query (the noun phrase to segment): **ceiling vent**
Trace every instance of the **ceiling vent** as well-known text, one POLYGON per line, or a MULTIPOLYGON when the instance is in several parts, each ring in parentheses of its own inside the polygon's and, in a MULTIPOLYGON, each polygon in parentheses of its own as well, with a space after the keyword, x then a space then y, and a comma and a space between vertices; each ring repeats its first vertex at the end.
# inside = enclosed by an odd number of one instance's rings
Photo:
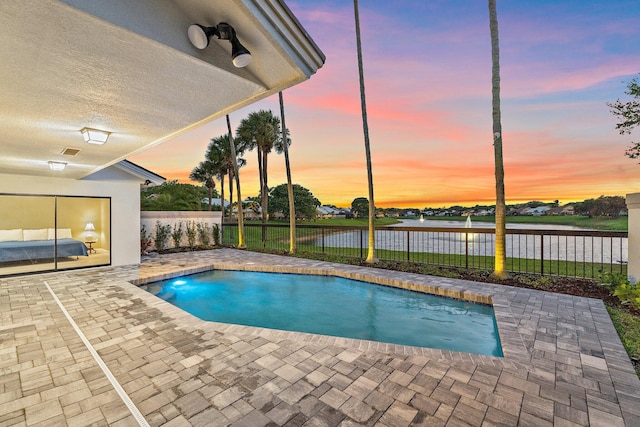
POLYGON ((63 155, 74 156, 78 154, 81 150, 80 149, 70 148, 65 148, 62 152, 63 155))

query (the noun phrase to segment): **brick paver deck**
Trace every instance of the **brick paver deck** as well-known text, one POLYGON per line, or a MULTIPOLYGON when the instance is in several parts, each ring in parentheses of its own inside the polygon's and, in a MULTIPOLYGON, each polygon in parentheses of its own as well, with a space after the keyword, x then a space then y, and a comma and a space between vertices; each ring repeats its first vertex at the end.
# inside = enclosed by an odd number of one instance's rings
POLYGON ((342 426, 375 425, 393 427, 415 425, 480 426, 502 425, 563 426, 640 426, 640 383, 601 301, 524 289, 225 249, 212 251, 160 256, 146 260, 139 266, 100 268, 0 279, 0 425, 54 425, 276 426, 342 426), (201 321, 133 285, 213 268, 337 275, 493 304, 505 356, 501 358, 201 321))

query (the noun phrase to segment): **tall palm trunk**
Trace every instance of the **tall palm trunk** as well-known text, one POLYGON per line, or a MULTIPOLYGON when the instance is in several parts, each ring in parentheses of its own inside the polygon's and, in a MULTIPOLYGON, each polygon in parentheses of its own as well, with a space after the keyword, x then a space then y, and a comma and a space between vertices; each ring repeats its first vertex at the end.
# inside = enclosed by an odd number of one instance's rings
POLYGON ((225 174, 221 174, 220 176, 221 186, 221 217, 222 223, 224 223, 225 217, 225 205, 224 207, 225 193, 224 189, 225 181, 225 174))
POLYGON ((240 178, 238 168, 236 150, 231 128, 229 115, 227 113, 226 118, 229 136, 229 140, 232 159, 233 167, 237 189, 238 205, 238 248, 245 248, 243 218, 242 200, 241 193, 240 178))
POLYGON ((233 186, 235 183, 235 174, 233 170, 233 164, 232 167, 229 171, 229 188, 230 206, 232 210, 233 201, 234 199, 233 186))
POLYGON ((221 214, 221 220, 219 233, 220 237, 220 242, 223 242, 224 231, 225 213, 225 208, 224 204, 225 198, 225 192, 224 188, 225 182, 225 174, 221 172, 220 174, 221 196, 220 194, 221 214))
POLYGON ((261 197, 261 214, 263 226, 262 227, 262 241, 265 242, 266 240, 266 227, 263 225, 266 224, 265 213, 266 212, 264 204, 265 197, 264 188, 264 170, 262 148, 260 144, 256 142, 256 148, 258 160, 260 197, 261 197))
POLYGON ((375 255, 375 227, 374 223, 375 217, 375 210, 372 167, 368 126, 367 118, 363 66, 358 5, 358 1, 354 0, 354 10, 357 48, 360 88, 362 117, 363 125, 366 158, 368 182, 368 197, 369 207, 368 230, 368 254, 366 260, 367 263, 376 263, 377 259, 375 255))
POLYGON ((505 221, 506 207, 504 181, 504 171, 502 145, 502 135, 500 101, 500 77, 498 24, 496 6, 496 0, 488 0, 490 24, 492 59, 492 110, 495 172, 496 194, 495 229, 495 250, 494 275, 501 277, 506 277, 506 228, 505 221))
POLYGON ((294 196, 292 182, 288 148, 287 132, 285 122, 284 104, 282 92, 279 92, 279 97, 281 121, 283 148, 287 179, 287 188, 289 203, 290 229, 290 246, 289 250, 290 254, 294 254, 296 249, 296 231, 295 227, 296 223, 295 206, 294 196))
POLYGON ((215 188, 215 184, 213 180, 213 176, 207 180, 206 185, 206 186, 208 190, 208 211, 212 211, 212 203, 213 189, 215 188))
MULTIPOLYGON (((257 157, 259 173, 259 189, 261 194, 264 186, 264 184, 263 165, 262 160, 262 150, 260 145, 256 144, 257 157)), ((262 198, 262 193, 261 196, 262 198)))
POLYGON ((268 219, 268 195, 269 191, 268 186, 268 164, 267 166, 268 158, 268 153, 266 149, 262 149, 262 154, 263 158, 262 162, 262 166, 263 178, 262 182, 263 186, 261 189, 262 198, 261 201, 262 219, 263 223, 266 223, 268 219))

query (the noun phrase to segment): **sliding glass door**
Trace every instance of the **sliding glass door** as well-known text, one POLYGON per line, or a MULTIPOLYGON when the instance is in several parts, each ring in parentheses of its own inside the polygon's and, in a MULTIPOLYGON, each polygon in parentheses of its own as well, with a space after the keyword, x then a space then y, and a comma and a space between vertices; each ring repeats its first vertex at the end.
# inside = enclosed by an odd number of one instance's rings
POLYGON ((0 194, 0 276, 47 271, 54 271, 111 264, 111 198, 64 196, 0 194))

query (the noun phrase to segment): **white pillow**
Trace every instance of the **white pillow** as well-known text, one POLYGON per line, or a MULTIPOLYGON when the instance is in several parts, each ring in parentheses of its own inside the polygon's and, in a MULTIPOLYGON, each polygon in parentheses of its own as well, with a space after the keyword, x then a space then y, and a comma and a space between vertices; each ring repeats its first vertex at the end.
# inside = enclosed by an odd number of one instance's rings
POLYGON ((45 229, 40 229, 26 230, 28 229, 23 230, 23 234, 24 238, 25 241, 34 240, 47 240, 48 238, 48 231, 45 227, 45 229))
MULTIPOLYGON (((71 230, 72 229, 68 228, 57 229, 57 234, 58 239, 68 238, 72 238, 71 230)), ((47 235, 48 240, 52 240, 55 239, 55 229, 51 228, 48 228, 47 231, 48 231, 47 235)))
POLYGON ((21 229, 12 229, 10 230, 0 230, 0 241, 22 241, 23 239, 23 230, 21 229))

